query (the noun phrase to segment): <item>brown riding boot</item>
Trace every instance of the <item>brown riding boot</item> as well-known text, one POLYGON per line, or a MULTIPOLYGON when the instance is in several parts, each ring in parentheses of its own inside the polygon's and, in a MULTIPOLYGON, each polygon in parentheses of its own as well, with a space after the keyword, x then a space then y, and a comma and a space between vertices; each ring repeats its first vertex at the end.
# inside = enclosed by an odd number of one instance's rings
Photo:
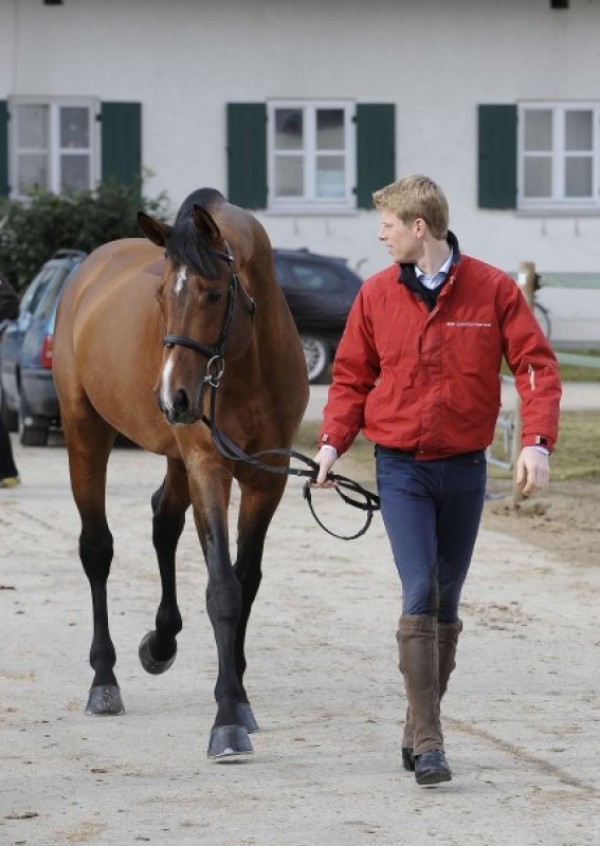
MULTIPOLYGON (((448 681, 451 674, 455 667, 455 658, 458 639, 463 627, 463 622, 459 620, 454 623, 438 623, 439 686, 439 694, 440 702, 447 689, 448 681)), ((410 705, 406 712, 402 744, 402 757, 404 768, 410 771, 414 771, 414 725, 410 705)))
POLYGON ((404 678, 407 696, 414 726, 414 742, 415 776, 418 783, 424 785, 437 784, 451 779, 451 772, 444 755, 440 713, 439 661, 437 619, 424 615, 401 615, 398 636, 400 668, 404 678))

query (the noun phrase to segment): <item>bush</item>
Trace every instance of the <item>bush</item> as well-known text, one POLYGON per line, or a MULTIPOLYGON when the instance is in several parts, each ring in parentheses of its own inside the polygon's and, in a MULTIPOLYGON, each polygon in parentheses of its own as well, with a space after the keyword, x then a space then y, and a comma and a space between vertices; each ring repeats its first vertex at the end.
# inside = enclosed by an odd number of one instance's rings
POLYGON ((109 182, 103 184, 95 191, 59 196, 39 190, 32 193, 27 203, 0 198, 0 276, 8 280, 18 291, 22 291, 46 261, 60 248, 75 249, 89 252, 104 243, 119 238, 141 236, 137 221, 137 214, 140 209, 159 217, 166 217, 168 203, 165 193, 154 199, 141 198, 138 185, 127 186, 109 182))

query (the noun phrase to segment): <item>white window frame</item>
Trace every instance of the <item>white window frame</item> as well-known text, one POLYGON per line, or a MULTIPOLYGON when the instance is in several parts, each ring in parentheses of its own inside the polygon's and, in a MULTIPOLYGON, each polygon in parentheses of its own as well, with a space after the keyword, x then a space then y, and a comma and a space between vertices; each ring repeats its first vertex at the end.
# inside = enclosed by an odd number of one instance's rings
POLYGON ((356 105, 354 101, 346 100, 278 100, 267 101, 267 146, 268 212, 299 214, 356 212, 356 105), (301 197, 276 197, 272 188, 275 184, 275 113, 276 109, 302 109, 306 131, 303 150, 304 160, 304 176, 305 194, 301 197), (344 180, 344 195, 338 199, 316 197, 316 165, 317 151, 315 147, 315 117, 318 109, 339 109, 344 111, 344 133, 346 144, 343 152, 345 157, 344 180))
MULTIPOLYGON (((27 200, 27 195, 19 194, 19 173, 18 120, 18 106, 28 105, 48 107, 48 115, 47 182, 41 188, 57 195, 61 194, 61 156, 69 153, 60 147, 60 109, 64 107, 79 107, 88 109, 89 123, 89 146, 87 150, 90 161, 88 190, 94 190, 100 182, 101 152, 101 135, 99 118, 100 102, 97 98, 83 97, 64 97, 58 98, 29 96, 9 98, 9 181, 12 199, 27 200)), ((86 151, 79 147, 75 152, 79 155, 86 151)))
POLYGON ((518 104, 518 130, 517 147, 518 169, 518 209, 524 212, 549 213, 598 213, 600 209, 600 101, 525 101, 518 104), (592 112, 592 146, 591 150, 592 166, 592 196, 579 198, 565 196, 565 162, 569 154, 564 148, 564 135, 565 113, 572 110, 592 112), (525 197, 525 156, 536 154, 525 150, 525 113, 531 110, 543 110, 552 112, 552 197, 525 197))

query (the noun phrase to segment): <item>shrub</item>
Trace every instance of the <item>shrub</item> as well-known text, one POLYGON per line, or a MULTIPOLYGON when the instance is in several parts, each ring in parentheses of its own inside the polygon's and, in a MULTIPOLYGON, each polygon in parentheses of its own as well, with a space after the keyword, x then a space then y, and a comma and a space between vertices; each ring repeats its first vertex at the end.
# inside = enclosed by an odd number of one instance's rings
POLYGON ((138 184, 129 186, 108 182, 103 184, 95 191, 58 196, 46 191, 34 190, 26 203, 0 198, 0 276, 8 280, 18 291, 22 291, 46 261, 60 248, 76 249, 88 252, 106 242, 123 237, 140 237, 141 233, 137 224, 137 212, 141 209, 159 217, 166 217, 168 204, 165 193, 152 200, 141 196, 138 184))

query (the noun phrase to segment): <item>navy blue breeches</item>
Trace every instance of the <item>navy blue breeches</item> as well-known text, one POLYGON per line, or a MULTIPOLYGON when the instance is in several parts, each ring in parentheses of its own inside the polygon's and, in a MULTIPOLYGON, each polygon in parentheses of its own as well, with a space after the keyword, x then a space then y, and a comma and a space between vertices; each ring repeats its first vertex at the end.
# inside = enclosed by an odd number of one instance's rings
POLYGON ((484 450, 437 460, 417 461, 411 453, 375 447, 377 482, 382 516, 402 585, 402 610, 403 614, 436 616, 440 622, 455 622, 458 618, 458 608, 461 592, 470 564, 482 514, 486 484, 487 468, 484 450))

